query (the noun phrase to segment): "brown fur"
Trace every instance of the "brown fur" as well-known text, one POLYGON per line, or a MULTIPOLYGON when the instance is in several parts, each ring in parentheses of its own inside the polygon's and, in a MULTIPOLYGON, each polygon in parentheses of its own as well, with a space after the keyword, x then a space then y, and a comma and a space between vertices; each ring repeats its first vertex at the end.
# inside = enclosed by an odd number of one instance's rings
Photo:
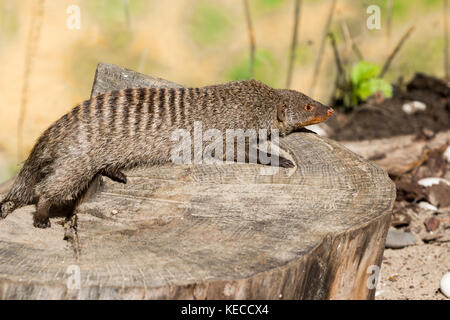
POLYGON ((40 136, 8 194, 0 204, 1 217, 24 205, 35 203, 37 208, 34 226, 39 227, 50 227, 48 216, 50 206, 62 203, 67 200, 77 199, 97 174, 104 175, 118 182, 126 183, 126 177, 121 170, 143 165, 156 165, 170 162, 170 153, 176 143, 169 140, 173 131, 181 128, 192 132, 194 121, 202 121, 203 130, 214 128, 223 132, 227 129, 278 129, 283 136, 307 124, 327 120, 331 109, 294 90, 275 90, 256 80, 249 80, 198 88, 150 88, 128 89, 110 92, 95 97, 80 104, 54 123, 40 136), (312 110, 306 110, 306 105, 313 106, 312 110))

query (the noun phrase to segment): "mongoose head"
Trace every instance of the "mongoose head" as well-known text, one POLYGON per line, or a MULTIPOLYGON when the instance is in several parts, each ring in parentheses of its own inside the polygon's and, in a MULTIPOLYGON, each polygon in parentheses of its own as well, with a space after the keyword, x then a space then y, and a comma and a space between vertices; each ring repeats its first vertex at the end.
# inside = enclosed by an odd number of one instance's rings
POLYGON ((281 102, 277 109, 277 118, 281 127, 288 131, 297 130, 306 126, 319 123, 325 121, 333 114, 334 110, 330 107, 328 107, 300 92, 292 90, 282 89, 284 90, 278 90, 281 97, 281 102))

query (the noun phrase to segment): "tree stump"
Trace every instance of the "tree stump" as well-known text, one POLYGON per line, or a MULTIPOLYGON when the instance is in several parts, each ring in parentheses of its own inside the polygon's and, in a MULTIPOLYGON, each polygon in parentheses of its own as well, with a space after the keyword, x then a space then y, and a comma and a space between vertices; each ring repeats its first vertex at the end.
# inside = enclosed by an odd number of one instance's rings
MULTIPOLYGON (((32 226, 33 206, 21 208, 0 222, 0 299, 39 299, 357 299, 374 298, 375 290, 372 281, 380 265, 395 195, 395 188, 383 169, 363 159, 336 142, 311 133, 299 132, 280 139, 280 146, 289 152, 296 165, 293 169, 280 168, 275 175, 261 175, 262 166, 254 164, 168 165, 155 168, 141 168, 126 172, 129 181, 125 186, 100 177, 77 210, 79 232, 69 241, 64 241, 64 217, 52 218, 51 229, 37 229, 32 226)), ((152 78, 111 65, 99 64, 92 94, 133 86, 177 86, 169 82, 152 78)))

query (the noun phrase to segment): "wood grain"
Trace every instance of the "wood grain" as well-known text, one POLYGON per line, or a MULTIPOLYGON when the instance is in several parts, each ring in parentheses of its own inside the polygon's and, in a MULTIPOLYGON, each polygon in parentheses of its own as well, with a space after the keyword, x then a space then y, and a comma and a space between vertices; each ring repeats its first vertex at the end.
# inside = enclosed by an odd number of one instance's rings
MULTIPOLYGON (((261 175, 261 165, 243 164, 176 165, 137 169, 127 172, 128 183, 123 185, 101 178, 78 208, 78 244, 63 240, 63 217, 52 218, 52 228, 43 230, 32 228, 32 205, 18 210, 0 223, 0 299, 302 299, 373 299, 375 290, 366 286, 370 276, 368 269, 372 265, 380 266, 385 239, 395 196, 395 188, 383 169, 365 160, 336 142, 313 134, 300 132, 281 138, 280 143, 297 165, 294 169, 282 169, 274 175, 261 175), (69 272, 73 268, 80 270, 80 290, 67 285, 74 278, 69 272)), ((157 85, 159 81, 115 66, 100 64, 97 72, 93 94, 126 86, 157 85)), ((162 85, 176 85, 163 80, 162 85)))

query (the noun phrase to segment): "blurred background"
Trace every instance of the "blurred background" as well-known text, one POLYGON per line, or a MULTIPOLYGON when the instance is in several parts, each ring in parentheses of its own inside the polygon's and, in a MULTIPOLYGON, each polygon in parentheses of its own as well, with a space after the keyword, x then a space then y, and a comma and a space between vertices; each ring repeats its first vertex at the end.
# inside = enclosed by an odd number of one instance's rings
MULTIPOLYGON (((144 73, 160 77, 189 86, 200 86, 253 77, 275 87, 286 87, 293 34, 296 0, 248 0, 247 16, 244 0, 174 0, 168 1, 144 0, 0 0, 0 183, 12 176, 18 169, 41 132, 54 121, 80 102, 89 98, 97 63, 102 62, 115 64, 144 73), (248 27, 248 17, 251 23, 254 43, 253 72, 248 27), (79 8, 79 21, 74 20, 79 8)), ((408 80, 418 71, 441 78, 445 77, 444 58, 444 0, 374 0, 370 1, 348 0, 302 0, 298 15, 298 31, 290 87, 308 94, 325 103, 331 103, 335 89, 337 67, 331 43, 325 35, 332 31, 343 65, 349 69, 363 59, 378 69, 382 67, 389 55, 410 27, 414 29, 397 53, 383 78, 389 83, 395 83, 400 78, 408 80), (370 15, 366 9, 371 5, 379 6, 381 28, 370 30, 367 25, 370 15), (321 55, 321 46, 324 53, 318 66, 317 61, 321 55)))

